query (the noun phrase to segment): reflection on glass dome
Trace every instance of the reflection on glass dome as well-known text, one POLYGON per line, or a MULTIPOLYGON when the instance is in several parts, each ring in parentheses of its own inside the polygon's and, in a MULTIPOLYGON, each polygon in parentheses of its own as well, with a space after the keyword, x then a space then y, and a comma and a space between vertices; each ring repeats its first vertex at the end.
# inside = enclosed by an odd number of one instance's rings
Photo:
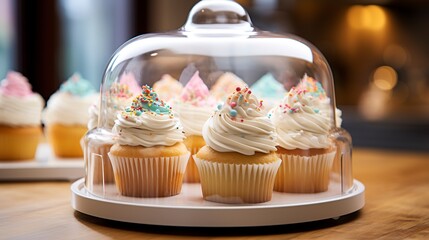
POLYGON ((98 123, 85 137, 84 146, 87 169, 86 187, 93 193, 107 198, 119 195, 138 197, 160 197, 177 195, 186 197, 186 192, 181 193, 182 184, 201 183, 201 200, 225 203, 254 203, 271 201, 273 192, 315 194, 323 192, 333 196, 347 193, 352 188, 351 159, 351 139, 345 130, 341 129, 341 111, 335 107, 334 85, 331 71, 325 58, 313 45, 296 36, 276 34, 257 30, 243 8, 234 1, 204 0, 194 6, 185 25, 177 31, 158 34, 146 34, 129 40, 114 53, 106 69, 102 83, 98 123), (97 184, 103 185, 101 194, 97 189, 97 184), (107 176, 116 176, 107 182, 107 176), (117 187, 108 188, 112 184, 117 187))

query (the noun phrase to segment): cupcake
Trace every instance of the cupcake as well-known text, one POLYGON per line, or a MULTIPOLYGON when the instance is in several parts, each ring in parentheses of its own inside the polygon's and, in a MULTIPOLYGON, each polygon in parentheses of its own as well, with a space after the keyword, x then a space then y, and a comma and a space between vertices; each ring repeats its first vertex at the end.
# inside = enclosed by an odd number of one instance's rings
MULTIPOLYGON (((94 134, 90 131, 83 140, 84 159, 86 168, 92 175, 91 182, 96 184, 101 183, 114 183, 114 176, 108 153, 113 144, 113 140, 104 134, 94 134), (92 163, 88 163, 91 159, 92 163)), ((104 127, 110 130, 112 129, 116 115, 124 110, 126 106, 131 104, 133 97, 139 94, 141 89, 138 85, 132 73, 124 73, 119 80, 119 82, 114 82, 109 90, 106 107, 106 115, 104 119, 104 127)), ((99 101, 90 106, 89 112, 88 131, 94 129, 98 126, 99 102, 99 101)))
POLYGON ((18 72, 9 72, 6 77, 0 84, 0 160, 21 160, 34 159, 37 147, 42 136, 41 119, 41 114, 44 104, 44 99, 38 94, 31 91, 31 86, 26 78, 18 72))
POLYGON ((202 129, 204 124, 211 115, 214 109, 214 102, 209 96, 209 91, 207 87, 199 76, 199 72, 197 71, 188 82, 182 91, 178 99, 174 100, 174 106, 175 112, 179 118, 183 126, 186 138, 184 142, 191 154, 190 158, 188 162, 184 178, 185 183, 186 182, 192 183, 200 181, 198 170, 195 164, 192 156, 197 153, 200 148, 206 145, 202 135, 202 129))
POLYGON ((121 195, 133 197, 164 197, 176 195, 180 193, 184 174, 189 156, 189 152, 183 142, 184 136, 183 129, 179 120, 175 118, 170 107, 165 102, 158 98, 157 94, 148 86, 142 86, 142 93, 133 100, 132 104, 118 115, 112 130, 117 136, 115 138, 115 143, 110 150, 109 155, 114 172, 116 185, 121 195))
MULTIPOLYGON (((320 101, 320 105, 319 109, 321 114, 329 117, 333 114, 331 101, 327 96, 322 86, 318 81, 313 78, 308 76, 307 77, 306 73, 297 86, 297 88, 303 89, 307 91, 312 96, 320 101)), ((342 170, 340 166, 348 163, 341 163, 341 151, 337 151, 337 153, 334 159, 332 168, 332 172, 337 173, 334 175, 338 178, 340 174, 341 176, 342 170)), ((336 107, 335 109, 336 128, 340 128, 342 123, 342 111, 336 107)), ((342 146, 337 146, 338 150, 342 146)))
POLYGON ((226 100, 225 104, 218 106, 218 110, 208 119, 203 128, 203 137, 207 145, 200 149, 194 158, 200 174, 202 191, 204 199, 215 202, 226 203, 258 203, 270 201, 272 197, 273 186, 276 173, 281 162, 276 154, 275 128, 268 117, 264 113, 262 105, 249 89, 237 87, 235 92, 226 100))
POLYGON ((211 96, 215 99, 216 102, 220 102, 221 103, 225 102, 230 93, 234 92, 235 88, 238 87, 243 88, 247 87, 247 85, 244 81, 234 74, 230 72, 226 72, 219 77, 211 88, 210 91, 211 96))
POLYGON ((251 88, 254 94, 258 96, 263 102, 265 107, 268 111, 276 106, 277 103, 279 99, 283 99, 283 96, 284 98, 286 92, 283 85, 275 79, 273 75, 270 73, 268 73, 263 76, 251 86, 251 88))
POLYGON ((329 138, 329 132, 331 128, 331 118, 320 111, 321 103, 318 98, 313 97, 313 94, 302 89, 293 87, 286 96, 281 104, 274 109, 271 117, 276 128, 278 139, 277 154, 281 158, 282 162, 275 181, 274 190, 279 192, 300 193, 314 193, 327 191, 329 184, 330 176, 330 172, 336 151, 334 144, 329 138))
POLYGON ((164 74, 161 79, 154 83, 153 86, 153 90, 158 93, 158 96, 162 99, 167 102, 169 101, 176 96, 180 94, 183 89, 183 85, 177 80, 172 77, 172 76, 168 74, 164 74))
POLYGON ((88 109, 92 103, 98 99, 98 95, 88 81, 83 79, 77 74, 75 74, 61 85, 59 90, 50 97, 48 101, 47 106, 43 113, 43 121, 45 125, 47 138, 55 155, 59 157, 75 158, 84 156, 81 148, 80 141, 87 131, 87 125, 89 118, 88 109))

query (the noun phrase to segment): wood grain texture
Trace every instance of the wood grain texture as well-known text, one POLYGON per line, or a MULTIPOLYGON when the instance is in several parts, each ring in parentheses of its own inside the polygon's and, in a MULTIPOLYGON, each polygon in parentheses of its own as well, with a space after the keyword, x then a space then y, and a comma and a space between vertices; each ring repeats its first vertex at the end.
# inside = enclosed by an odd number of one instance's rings
POLYGON ((124 223, 99 219, 76 212, 71 208, 70 201, 71 195, 69 182, 28 182, 0 183, 0 239, 182 239, 344 239, 429 239, 429 153, 421 153, 399 152, 363 149, 354 150, 354 177, 364 183, 366 187, 366 205, 361 211, 343 217, 338 220, 327 220, 301 224, 267 227, 239 228, 186 228, 153 226, 124 223))

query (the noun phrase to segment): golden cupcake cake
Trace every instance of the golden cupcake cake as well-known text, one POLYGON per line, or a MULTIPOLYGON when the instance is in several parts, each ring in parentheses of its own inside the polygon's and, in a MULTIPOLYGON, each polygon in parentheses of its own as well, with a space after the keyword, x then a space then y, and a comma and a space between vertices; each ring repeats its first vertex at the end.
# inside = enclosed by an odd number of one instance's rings
POLYGON ((202 135, 202 129, 204 124, 211 116, 215 108, 215 103, 210 96, 208 88, 200 77, 198 70, 187 83, 177 99, 173 103, 175 112, 179 118, 183 126, 186 138, 184 142, 191 154, 190 158, 187 165, 184 181, 191 183, 200 182, 199 173, 192 156, 197 153, 200 148, 206 145, 202 135))
POLYGON ((18 72, 9 72, 6 77, 0 84, 0 161, 30 160, 35 158, 35 154, 42 135, 41 118, 41 113, 44 106, 44 100, 39 94, 32 92, 28 79, 18 72))
POLYGON ((59 90, 52 95, 48 101, 42 117, 44 122, 47 139, 52 148, 53 152, 57 157, 64 158, 74 158, 83 157, 83 153, 80 142, 87 131, 87 124, 89 120, 89 116, 88 109, 99 97, 92 85, 78 74, 74 74, 65 82, 60 86, 59 90))
POLYGON ((326 114, 321 111, 324 106, 323 100, 318 97, 325 93, 319 92, 309 91, 300 87, 293 87, 278 106, 273 110, 271 118, 276 128, 278 139, 277 155, 282 159, 282 164, 279 169, 274 187, 274 191, 296 193, 314 193, 327 191, 330 180, 330 173, 336 151, 335 144, 329 139, 329 132, 332 126, 332 119, 326 114))
POLYGON ((194 158, 200 174, 202 191, 204 199, 215 202, 226 203, 258 203, 270 201, 272 196, 274 181, 277 170, 281 162, 276 154, 276 141, 275 128, 265 113, 262 104, 249 88, 237 87, 234 93, 227 98, 225 103, 218 106, 218 110, 206 122, 203 129, 203 137, 207 145, 200 149, 194 158))
POLYGON ((146 85, 142 87, 142 92, 131 102, 133 103, 118 115, 112 130, 115 135, 115 143, 111 148, 109 154, 115 177, 116 185, 121 195, 133 197, 164 197, 176 195, 180 193, 187 162, 189 158, 189 152, 183 142, 185 137, 182 127, 178 118, 174 117, 171 107, 158 97, 157 93, 153 91, 154 90, 146 85))

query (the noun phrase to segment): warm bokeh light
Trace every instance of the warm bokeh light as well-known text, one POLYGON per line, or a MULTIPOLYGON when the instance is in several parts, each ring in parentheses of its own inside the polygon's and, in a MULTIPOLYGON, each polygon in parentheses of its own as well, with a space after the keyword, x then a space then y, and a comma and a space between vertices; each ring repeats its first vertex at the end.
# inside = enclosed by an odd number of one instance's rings
POLYGON ((395 70, 392 67, 388 66, 382 66, 377 68, 374 72, 373 77, 373 82, 375 86, 382 90, 390 90, 394 88, 396 86, 397 82, 397 74, 395 70))
POLYGON ((367 30, 379 30, 385 27, 387 19, 386 14, 382 7, 374 5, 363 6, 359 5, 354 6, 350 7, 347 13, 347 19, 349 26, 356 29, 367 30))
POLYGON ((385 91, 380 89, 374 84, 370 84, 368 89, 363 93, 360 99, 358 107, 359 111, 365 119, 370 120, 376 120, 383 119, 387 114, 391 105, 387 104, 391 101, 392 91, 385 91))

